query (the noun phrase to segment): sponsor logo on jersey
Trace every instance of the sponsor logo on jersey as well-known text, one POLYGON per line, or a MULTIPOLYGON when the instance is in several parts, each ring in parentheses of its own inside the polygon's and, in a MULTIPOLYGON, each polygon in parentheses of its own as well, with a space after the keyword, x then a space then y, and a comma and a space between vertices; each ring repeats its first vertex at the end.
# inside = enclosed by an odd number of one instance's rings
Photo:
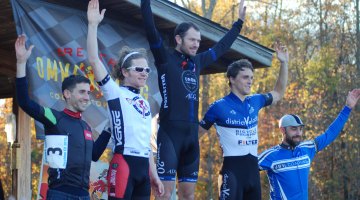
POLYGON ((91 131, 87 130, 84 130, 84 135, 86 140, 92 140, 92 135, 91 131))
POLYGON ((305 168, 309 168, 310 166, 310 159, 308 155, 305 155, 300 157, 289 159, 280 160, 272 163, 271 167, 275 173, 279 173, 279 172, 295 170, 305 168))
POLYGON ((146 104, 145 100, 141 99, 141 98, 137 96, 133 98, 134 99, 126 98, 126 99, 129 104, 133 105, 133 106, 138 112, 139 113, 141 114, 143 118, 147 118, 145 117, 150 116, 151 112, 150 114, 150 109, 148 105, 146 104))
POLYGON ((253 140, 238 140, 238 145, 244 146, 251 145, 257 145, 258 141, 257 139, 253 140))
POLYGON ((121 111, 112 110, 111 113, 111 115, 113 123, 113 128, 115 140, 115 144, 116 146, 124 144, 122 142, 122 124, 121 115, 121 111))
POLYGON ((258 118, 256 115, 254 118, 250 118, 248 115, 248 117, 244 117, 242 121, 242 119, 237 119, 227 118, 226 123, 226 124, 233 125, 243 125, 241 126, 250 125, 256 123, 257 123, 258 119, 258 118))
POLYGON ((236 115, 236 111, 234 110, 232 110, 231 109, 230 114, 235 115, 236 115))
MULTIPOLYGON (((195 93, 197 91, 198 87, 198 80, 195 73, 189 70, 184 70, 186 71, 183 71, 181 79, 182 79, 182 82, 185 88, 185 89, 191 93, 195 93)), ((196 94, 195 97, 196 99, 196 94)), ((193 95, 192 97, 194 97, 193 95)))
POLYGON ((161 81, 163 93, 163 106, 164 108, 168 108, 168 103, 167 88, 166 83, 165 74, 162 74, 161 77, 161 81))

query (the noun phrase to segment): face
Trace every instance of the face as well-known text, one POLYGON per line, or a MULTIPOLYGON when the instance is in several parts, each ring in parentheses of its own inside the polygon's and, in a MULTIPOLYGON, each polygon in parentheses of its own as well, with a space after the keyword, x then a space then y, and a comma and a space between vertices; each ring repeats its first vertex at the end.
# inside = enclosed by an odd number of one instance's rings
POLYGON ((75 112, 82 112, 86 110, 86 109, 90 104, 90 96, 89 98, 90 90, 90 85, 87 83, 80 83, 76 84, 75 88, 70 91, 71 90, 64 90, 64 95, 67 100, 66 102, 67 104, 67 108, 72 111, 75 112))
POLYGON ((251 87, 253 82, 253 74, 252 70, 248 68, 244 68, 244 72, 240 70, 235 78, 231 77, 230 76, 231 89, 232 91, 244 96, 247 95, 249 95, 251 91, 251 87))
POLYGON ((201 35, 199 31, 197 31, 193 28, 190 28, 185 34, 185 35, 182 39, 178 34, 176 37, 177 47, 175 48, 181 52, 181 53, 192 56, 195 56, 199 47, 201 39, 201 35))
POLYGON ((283 143, 284 143, 293 147, 297 146, 302 140, 303 130, 303 126, 288 126, 290 127, 281 128, 283 133, 283 143))
POLYGON ((134 59, 131 61, 131 65, 130 69, 121 69, 123 70, 124 80, 124 85, 133 87, 139 89, 142 87, 144 87, 149 74, 149 73, 144 69, 149 68, 147 61, 145 58, 137 58, 139 59, 134 59), (137 70, 141 70, 142 68, 142 72, 138 72, 137 70))

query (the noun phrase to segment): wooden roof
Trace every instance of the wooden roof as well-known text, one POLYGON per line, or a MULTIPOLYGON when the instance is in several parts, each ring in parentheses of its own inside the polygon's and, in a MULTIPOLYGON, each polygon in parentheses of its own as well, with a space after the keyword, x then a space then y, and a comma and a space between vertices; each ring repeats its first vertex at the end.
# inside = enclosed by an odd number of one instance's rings
MULTIPOLYGON (((191 21, 199 26, 202 35, 202 39, 199 52, 203 51, 209 48, 217 42, 227 32, 226 28, 222 27, 218 24, 191 12, 167 0, 151 0, 153 12, 155 16, 155 20, 158 28, 165 38, 172 42, 173 38, 173 31, 176 25, 184 21, 191 21)), ((14 47, 15 40, 17 36, 15 28, 10 0, 2 0, 0 3, 1 10, 0 15, 0 98, 12 97, 14 90, 14 84, 16 69, 15 65, 16 61, 14 47)), ((263 67, 267 67, 271 65, 273 50, 265 47, 245 37, 239 36, 232 46, 231 50, 227 52, 224 56, 207 70, 201 73, 206 74, 224 72, 228 64, 235 60, 242 58, 246 58, 252 61, 255 68, 263 67)), ((107 9, 107 17, 113 18, 131 24, 135 24, 142 25, 142 20, 140 12, 140 0, 104 0, 100 2, 100 6, 107 9)), ((45 0, 47 2, 86 11, 88 0, 45 0)))

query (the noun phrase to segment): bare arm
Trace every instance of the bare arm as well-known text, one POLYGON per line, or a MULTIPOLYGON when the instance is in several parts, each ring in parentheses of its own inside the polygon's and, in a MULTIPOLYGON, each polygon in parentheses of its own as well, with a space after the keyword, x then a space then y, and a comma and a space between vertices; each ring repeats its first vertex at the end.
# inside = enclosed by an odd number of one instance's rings
POLYGON ((281 44, 277 43, 275 47, 276 53, 277 53, 277 57, 281 64, 278 78, 275 84, 274 90, 269 93, 271 93, 273 97, 273 101, 272 104, 274 104, 280 100, 281 100, 284 95, 285 92, 288 79, 288 67, 289 55, 287 50, 285 46, 281 46, 281 44))
POLYGON ((151 185, 154 191, 156 196, 162 196, 164 193, 164 187, 157 173, 155 164, 154 159, 152 152, 150 152, 149 162, 150 170, 150 179, 151 185))
POLYGON ((99 4, 98 0, 91 0, 88 5, 87 15, 88 19, 88 26, 87 45, 88 59, 93 68, 94 73, 96 81, 100 81, 104 79, 108 73, 104 65, 101 61, 98 55, 98 50, 97 31, 99 23, 103 20, 105 11, 105 9, 102 10, 100 14, 99 9, 99 4))

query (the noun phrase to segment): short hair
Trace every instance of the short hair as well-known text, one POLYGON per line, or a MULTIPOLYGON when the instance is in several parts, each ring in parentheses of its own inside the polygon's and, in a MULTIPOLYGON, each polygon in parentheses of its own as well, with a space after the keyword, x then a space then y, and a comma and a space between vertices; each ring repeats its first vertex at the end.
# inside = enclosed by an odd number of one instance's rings
POLYGON ((85 83, 90 84, 90 80, 84 76, 82 75, 71 75, 67 77, 66 77, 62 83, 62 91, 63 93, 66 89, 72 91, 76 86, 76 84, 83 83, 85 83))
POLYGON ((112 76, 116 79, 124 80, 124 77, 122 73, 122 68, 128 69, 127 68, 131 67, 131 61, 135 59, 144 58, 146 61, 147 59, 147 54, 145 49, 144 48, 134 49, 129 48, 131 47, 125 46, 119 51, 119 59, 117 63, 114 67, 112 71, 112 76), (129 56, 127 55, 132 54, 129 56))
POLYGON ((185 22, 178 24, 175 29, 174 33, 174 37, 176 37, 176 35, 178 35, 182 38, 184 38, 186 34, 187 31, 191 28, 195 29, 196 31, 200 31, 200 28, 199 30, 198 26, 191 22, 185 22))
POLYGON ((229 80, 229 86, 231 86, 230 77, 234 78, 238 75, 239 71, 244 71, 245 68, 247 68, 254 72, 254 69, 250 61, 246 59, 242 59, 235 61, 229 65, 227 69, 227 73, 226 74, 229 80))

